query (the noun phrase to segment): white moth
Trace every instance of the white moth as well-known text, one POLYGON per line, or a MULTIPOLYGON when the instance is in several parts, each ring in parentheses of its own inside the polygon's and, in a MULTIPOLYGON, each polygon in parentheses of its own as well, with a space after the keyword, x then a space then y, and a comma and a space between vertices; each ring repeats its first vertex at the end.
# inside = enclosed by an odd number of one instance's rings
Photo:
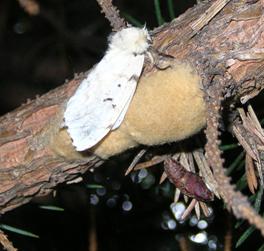
POLYGON ((87 77, 83 80, 73 96, 69 99, 64 116, 65 125, 77 151, 82 151, 91 148, 101 140, 111 131, 119 127, 124 118, 135 91, 139 77, 140 77, 143 67, 145 55, 150 45, 150 36, 145 28, 142 29, 133 27, 129 27, 113 34, 109 39, 109 47, 101 61, 92 69, 87 77))

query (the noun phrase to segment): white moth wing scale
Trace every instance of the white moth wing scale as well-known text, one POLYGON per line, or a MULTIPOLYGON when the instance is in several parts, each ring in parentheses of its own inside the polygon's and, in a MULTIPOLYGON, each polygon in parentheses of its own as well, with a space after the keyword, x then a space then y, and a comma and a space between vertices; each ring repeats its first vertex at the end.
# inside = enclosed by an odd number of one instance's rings
POLYGON ((141 55, 137 57, 141 57, 142 60, 141 63, 142 64, 141 71, 139 67, 138 69, 139 71, 134 74, 128 81, 128 86, 135 86, 134 92, 131 92, 131 94, 128 98, 121 113, 117 119, 112 129, 113 130, 114 130, 119 127, 124 119, 125 116, 132 99, 134 95, 134 93, 136 89, 137 83, 141 73, 143 67, 144 61, 144 57, 141 55))
MULTIPOLYGON (((100 62, 91 71, 87 78, 83 80, 75 93, 68 102, 64 116, 65 125, 72 139, 74 145, 78 151, 82 151, 92 147, 105 137, 109 131, 118 128, 122 122, 124 118, 137 86, 137 82, 142 72, 144 61, 144 53, 137 54, 123 48, 121 49, 110 45, 110 48, 100 62)), ((132 28, 134 29, 141 30, 137 28, 132 28)), ((121 43, 118 40, 118 45, 121 43)))

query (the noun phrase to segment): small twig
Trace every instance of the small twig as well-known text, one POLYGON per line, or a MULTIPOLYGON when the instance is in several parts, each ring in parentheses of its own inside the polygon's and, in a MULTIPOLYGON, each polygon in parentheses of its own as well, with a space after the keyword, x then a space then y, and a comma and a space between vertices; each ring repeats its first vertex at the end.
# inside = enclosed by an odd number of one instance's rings
POLYGON ((231 225, 232 220, 230 215, 226 216, 228 217, 227 222, 227 231, 224 238, 224 251, 232 251, 232 223, 231 225))
POLYGON ((180 237, 178 243, 179 241, 180 251, 187 251, 191 250, 189 248, 188 242, 188 238, 184 237, 186 236, 182 236, 180 237))
POLYGON ((90 210, 89 221, 90 219, 89 225, 90 223, 90 227, 88 235, 89 243, 89 251, 97 251, 98 249, 97 230, 96 232, 96 213, 94 208, 91 208, 90 210))
POLYGON ((196 203, 197 205, 197 201, 196 199, 192 199, 191 203, 190 203, 184 212, 181 217, 181 220, 185 220, 187 217, 188 216, 189 216, 191 212, 195 207, 196 203))
POLYGON ((188 28, 183 30, 180 35, 180 41, 175 42, 172 42, 165 47, 164 50, 166 50, 176 45, 177 43, 184 44, 186 43, 200 31, 219 13, 231 0, 215 0, 217 1, 212 2, 211 6, 198 18, 194 21, 188 25, 188 28))
POLYGON ((142 149, 142 151, 141 149, 137 155, 136 155, 131 163, 127 169, 125 173, 125 176, 129 174, 134 168, 142 157, 147 151, 147 149, 142 149))
POLYGON ((191 27, 195 33, 194 35, 206 25, 212 20, 217 13, 223 9, 230 0, 218 0, 214 2, 209 9, 205 11, 205 12, 201 17, 191 24, 191 27))
POLYGON ((166 179, 167 178, 167 174, 164 172, 163 172, 160 178, 159 184, 162 184, 166 179))
POLYGON ((199 202, 199 203, 204 215, 206 216, 204 217, 209 217, 211 213, 209 209, 206 204, 206 203, 203 202, 199 202))
POLYGON ((218 130, 219 124, 219 120, 221 112, 221 102, 223 98, 223 88, 224 84, 222 79, 218 78, 214 84, 214 85, 207 89, 206 106, 207 104, 207 127, 206 131, 207 143, 205 147, 206 151, 207 157, 208 162, 213 169, 214 175, 218 184, 221 188, 220 193, 224 201, 227 205, 229 209, 232 208, 234 215, 238 218, 242 218, 248 220, 250 224, 255 225, 261 232, 264 237, 264 221, 262 217, 252 208, 246 197, 239 192, 240 191, 235 191, 234 186, 230 182, 230 178, 226 176, 224 171, 223 164, 223 160, 221 157, 221 152, 219 148, 220 143, 218 130))
POLYGON ((245 163, 246 175, 248 186, 248 187, 252 194, 255 194, 255 190, 257 189, 258 185, 256 176, 254 166, 253 160, 247 153, 246 155, 246 159, 245 163))
POLYGON ((17 251, 17 249, 13 246, 12 242, 9 241, 7 236, 5 235, 3 231, 0 230, 0 242, 5 250, 10 251, 17 251))
POLYGON ((249 114, 251 119, 254 124, 256 131, 256 133, 262 142, 264 143, 264 133, 263 128, 262 128, 260 123, 251 105, 248 105, 248 114, 249 114))
POLYGON ((126 27, 126 23, 124 19, 120 17, 119 12, 119 10, 115 7, 113 6, 112 1, 113 0, 97 0, 97 1, 101 8, 101 12, 105 14, 106 19, 108 19, 114 31, 118 31, 125 27, 126 27))
POLYGON ((198 220, 199 220, 201 215, 199 202, 195 204, 195 212, 198 220))
POLYGON ((179 162, 183 167, 184 165, 184 168, 188 171, 196 173, 195 170, 194 165, 191 165, 188 160, 188 154, 184 152, 181 152, 179 162))
POLYGON ((263 186, 264 182, 263 173, 264 165, 263 161, 260 156, 262 155, 261 150, 259 146, 264 144, 264 132, 256 115, 253 109, 249 104, 246 111, 241 108, 238 109, 242 122, 236 121, 233 126, 233 131, 235 135, 249 156, 254 160, 253 162, 257 168, 258 173, 261 185, 263 186))
POLYGON ((150 160, 139 164, 135 166, 134 170, 138 170, 150 167, 158 164, 162 162, 167 158, 168 158, 168 155, 163 155, 159 156, 156 156, 154 157, 150 160))
POLYGON ((247 141, 248 136, 246 131, 244 127, 241 125, 234 125, 233 128, 233 132, 235 135, 240 144, 241 144, 247 153, 252 159, 257 160, 257 158, 256 154, 253 150, 250 145, 247 141))
POLYGON ((181 192, 180 189, 176 188, 175 190, 174 201, 176 204, 179 200, 181 192))
POLYGON ((201 173, 201 175, 204 179, 206 183, 212 191, 216 196, 216 197, 220 198, 220 196, 218 192, 218 188, 219 190, 217 183, 209 166, 204 155, 204 153, 198 150, 195 150, 193 153, 194 158, 201 173))

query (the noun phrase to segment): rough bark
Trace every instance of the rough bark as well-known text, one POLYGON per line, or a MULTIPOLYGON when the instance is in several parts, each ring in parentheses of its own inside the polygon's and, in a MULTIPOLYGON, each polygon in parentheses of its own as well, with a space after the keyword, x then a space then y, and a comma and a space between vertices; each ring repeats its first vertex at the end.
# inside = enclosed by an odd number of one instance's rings
MULTIPOLYGON (((64 85, 22 106, 16 110, 0 118, 0 177, 1 182, 0 193, 0 212, 3 213, 27 202, 35 196, 39 196, 49 193, 58 184, 75 178, 89 169, 99 166, 103 161, 91 154, 84 155, 73 151, 69 138, 65 134, 65 130, 61 129, 63 121, 62 116, 66 102, 73 93, 82 78, 77 77, 64 85)), ((264 0, 258 1, 231 1, 206 25, 201 29, 196 29, 194 25, 196 20, 207 11, 214 2, 202 3, 190 9, 170 23, 162 26, 153 31, 154 47, 161 52, 173 56, 181 61, 187 61, 192 64, 203 79, 203 87, 208 88, 214 76, 221 75, 225 97, 231 99, 233 103, 239 98, 247 99, 255 95, 263 88, 264 66, 264 25, 264 0)), ((150 71, 150 67, 146 67, 145 72, 150 71)))
POLYGON ((51 192, 54 187, 58 184, 75 178, 86 171, 91 167, 95 167, 101 163, 100 159, 93 155, 83 156, 80 154, 69 158, 65 158, 58 152, 51 147, 50 142, 53 142, 62 125, 62 112, 64 108, 65 101, 70 97, 79 82, 79 77, 50 92, 38 98, 23 105, 14 111, 3 116, 0 120, 0 164, 1 162, 0 179, 1 184, 0 191, 0 211, 3 213, 29 201, 34 196, 41 196, 51 192))

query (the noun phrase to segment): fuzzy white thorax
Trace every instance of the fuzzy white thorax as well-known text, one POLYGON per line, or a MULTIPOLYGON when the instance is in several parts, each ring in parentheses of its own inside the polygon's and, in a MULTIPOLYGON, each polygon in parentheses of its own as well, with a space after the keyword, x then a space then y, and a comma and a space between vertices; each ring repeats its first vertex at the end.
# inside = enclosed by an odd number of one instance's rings
POLYGON ((149 47, 151 40, 150 36, 146 28, 140 29, 141 28, 131 27, 127 27, 129 28, 125 28, 109 37, 109 50, 118 50, 129 53, 136 54, 142 54, 146 52, 149 47))
POLYGON ((74 145, 78 151, 82 151, 91 148, 101 140, 111 131, 119 127, 124 118, 135 91, 137 83, 142 71, 144 63, 144 58, 150 43, 150 37, 147 30, 133 27, 129 27, 113 34, 109 39, 109 47, 105 55, 102 59, 92 70, 87 77, 83 80, 73 96, 69 99, 64 116, 65 125, 74 145))

